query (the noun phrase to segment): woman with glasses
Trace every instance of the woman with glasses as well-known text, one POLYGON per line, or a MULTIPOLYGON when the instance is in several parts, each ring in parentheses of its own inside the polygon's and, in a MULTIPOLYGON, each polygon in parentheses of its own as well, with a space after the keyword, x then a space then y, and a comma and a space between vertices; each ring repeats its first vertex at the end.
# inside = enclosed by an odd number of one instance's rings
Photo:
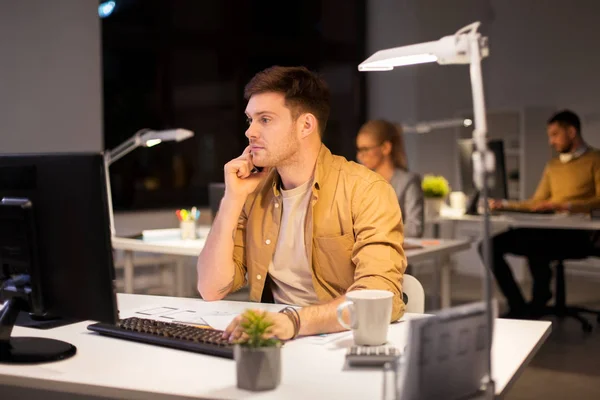
POLYGON ((360 163, 383 176, 394 188, 402 211, 404 226, 404 236, 409 237, 419 237, 423 236, 424 216, 424 199, 419 175, 409 172, 401 129, 390 122, 383 120, 371 120, 364 124, 360 129, 356 139, 357 153, 357 158, 360 163))

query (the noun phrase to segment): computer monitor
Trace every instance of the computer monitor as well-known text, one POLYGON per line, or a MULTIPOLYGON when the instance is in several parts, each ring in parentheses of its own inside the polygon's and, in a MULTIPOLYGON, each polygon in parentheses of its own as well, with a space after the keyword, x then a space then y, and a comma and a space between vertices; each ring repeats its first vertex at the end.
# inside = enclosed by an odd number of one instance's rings
POLYGON ((10 337, 20 311, 29 312, 35 319, 49 319, 61 317, 67 319, 103 321, 107 323, 116 323, 118 314, 114 286, 114 275, 104 163, 101 154, 30 154, 26 155, 0 155, 0 300, 3 304, 0 313, 0 362, 42 362, 63 359, 76 353, 75 347, 67 343, 51 339, 10 337))
MULTIPOLYGON (((459 154, 460 178, 463 193, 469 198, 467 208, 467 214, 476 214, 479 195, 480 194, 475 185, 473 179, 473 164, 472 157, 474 150, 473 139, 462 139, 458 140, 459 154)), ((504 148, 502 140, 488 140, 488 147, 494 154, 496 163, 495 170, 488 192, 488 197, 496 199, 507 199, 508 195, 505 164, 504 148)))

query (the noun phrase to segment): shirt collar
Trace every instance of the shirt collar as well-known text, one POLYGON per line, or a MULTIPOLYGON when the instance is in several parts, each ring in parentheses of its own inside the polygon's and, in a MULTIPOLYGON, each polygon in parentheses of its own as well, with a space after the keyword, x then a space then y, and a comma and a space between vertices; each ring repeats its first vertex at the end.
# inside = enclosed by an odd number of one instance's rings
POLYGON ((583 144, 573 151, 568 153, 563 153, 559 154, 559 158, 562 163, 567 163, 582 156, 589 148, 584 142, 583 144))
POLYGON ((584 154, 588 149, 589 148, 586 143, 583 143, 582 145, 578 147, 575 151, 572 152, 573 158, 577 158, 584 154))
MULTIPOLYGON (((313 187, 313 193, 318 196, 318 192, 329 174, 329 172, 333 156, 330 150, 323 144, 321 144, 316 163, 312 187, 313 187)), ((281 179, 275 168, 273 170, 272 188, 273 192, 276 197, 280 196, 281 179)))

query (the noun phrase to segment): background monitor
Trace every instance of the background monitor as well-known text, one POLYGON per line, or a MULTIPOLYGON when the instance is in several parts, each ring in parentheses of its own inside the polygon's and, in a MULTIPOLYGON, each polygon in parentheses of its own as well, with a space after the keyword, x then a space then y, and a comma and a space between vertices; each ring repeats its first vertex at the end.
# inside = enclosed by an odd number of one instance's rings
POLYGON ((114 286, 114 275, 104 163, 102 154, 39 154, 35 155, 0 155, 0 300, 3 304, 0 314, 0 362, 39 362, 65 358, 75 353, 75 348, 67 343, 38 338, 9 337, 20 311, 28 312, 36 319, 54 319, 60 317, 67 319, 88 320, 116 323, 118 314, 114 286))
MULTIPOLYGON (((473 181, 473 168, 472 155, 474 150, 473 139, 458 139, 460 176, 461 186, 462 190, 469 199, 471 203, 476 202, 479 194, 473 181)), ((488 140, 488 148, 494 153, 496 165, 491 187, 489 189, 487 197, 497 199, 507 199, 508 195, 503 140, 488 140)))
POLYGON ((211 211, 213 221, 219 209, 220 203, 225 193, 225 183, 220 183, 214 182, 209 184, 209 204, 211 211))

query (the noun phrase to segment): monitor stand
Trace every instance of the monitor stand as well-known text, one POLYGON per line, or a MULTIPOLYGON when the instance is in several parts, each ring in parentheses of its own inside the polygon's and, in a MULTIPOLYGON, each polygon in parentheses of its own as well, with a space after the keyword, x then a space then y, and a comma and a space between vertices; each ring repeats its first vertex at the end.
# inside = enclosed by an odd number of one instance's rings
POLYGON ((28 307, 28 302, 18 297, 13 297, 6 301, 0 309, 0 363, 23 364, 49 362, 62 360, 73 356, 76 352, 76 347, 69 343, 53 339, 34 337, 11 337, 12 331, 20 311, 28 307))
POLYGON ((63 326, 76 323, 83 321, 79 319, 67 319, 62 317, 50 316, 49 315, 39 316, 28 312, 20 311, 16 320, 15 326, 45 330, 63 326))

